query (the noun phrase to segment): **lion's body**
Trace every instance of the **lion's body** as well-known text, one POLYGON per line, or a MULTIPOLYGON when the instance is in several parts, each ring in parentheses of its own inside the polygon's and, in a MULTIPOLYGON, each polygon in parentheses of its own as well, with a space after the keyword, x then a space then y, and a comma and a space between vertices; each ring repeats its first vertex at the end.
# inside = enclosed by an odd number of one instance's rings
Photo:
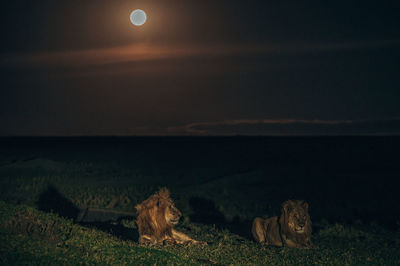
POLYGON ((136 221, 139 233, 139 243, 160 244, 168 243, 169 244, 181 244, 200 243, 197 241, 192 239, 185 234, 177 231, 173 228, 175 224, 177 224, 181 215, 180 211, 175 207, 169 195, 170 195, 169 191, 164 188, 151 196, 146 200, 136 206, 138 216, 136 221))
POLYGON ((310 217, 308 213, 308 204, 305 202, 297 200, 295 201, 292 200, 282 203, 282 213, 280 217, 277 216, 264 219, 256 217, 253 222, 252 231, 253 236, 257 242, 275 246, 286 246, 300 248, 307 248, 312 246, 311 237, 312 230, 310 217))
POLYGON ((259 218, 258 217, 254 219, 252 229, 252 233, 257 242, 275 246, 282 246, 282 241, 280 233, 279 218, 280 217, 275 216, 270 218, 265 219, 259 218))

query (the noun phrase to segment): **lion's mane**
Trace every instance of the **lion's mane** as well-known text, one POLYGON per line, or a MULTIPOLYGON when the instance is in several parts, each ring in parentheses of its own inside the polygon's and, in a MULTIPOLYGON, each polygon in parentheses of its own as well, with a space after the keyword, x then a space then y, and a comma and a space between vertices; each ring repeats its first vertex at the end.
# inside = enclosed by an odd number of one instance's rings
POLYGON ((308 203, 300 200, 290 200, 283 203, 282 206, 281 216, 277 218, 277 216, 264 219, 258 217, 254 219, 252 229, 253 236, 257 242, 275 246, 286 246, 300 248, 307 248, 312 246, 311 240, 312 226, 311 228, 312 223, 308 211, 308 203))
POLYGON ((177 231, 173 228, 175 224, 177 224, 181 215, 180 211, 175 207, 170 195, 168 188, 163 188, 141 203, 136 206, 137 214, 136 222, 138 227, 139 237, 139 243, 162 244, 168 243, 171 244, 178 244, 201 243, 192 239, 183 233, 177 231))

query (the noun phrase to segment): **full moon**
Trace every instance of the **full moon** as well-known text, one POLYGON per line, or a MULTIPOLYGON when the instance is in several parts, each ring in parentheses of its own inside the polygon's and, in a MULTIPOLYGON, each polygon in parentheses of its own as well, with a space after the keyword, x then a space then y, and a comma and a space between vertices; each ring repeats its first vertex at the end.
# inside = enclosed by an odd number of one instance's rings
POLYGON ((147 18, 146 14, 143 10, 137 9, 133 11, 130 16, 130 19, 133 25, 138 26, 140 26, 144 24, 145 23, 147 18))

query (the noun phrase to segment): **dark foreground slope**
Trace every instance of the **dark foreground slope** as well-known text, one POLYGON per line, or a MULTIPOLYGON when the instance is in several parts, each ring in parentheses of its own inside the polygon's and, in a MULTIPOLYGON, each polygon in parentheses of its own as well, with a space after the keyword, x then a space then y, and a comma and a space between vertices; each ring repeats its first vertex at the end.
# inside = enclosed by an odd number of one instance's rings
POLYGON ((214 227, 198 224, 192 224, 179 228, 199 239, 209 242, 208 246, 154 246, 150 247, 142 246, 131 240, 124 240, 98 230, 81 226, 73 223, 56 215, 41 212, 29 207, 12 205, 0 201, 0 261, 2 265, 99 265, 194 265, 198 264, 213 265, 229 265, 233 264, 248 265, 364 265, 396 265, 400 259, 398 235, 380 229, 376 227, 360 229, 338 225, 326 225, 317 233, 313 235, 314 249, 308 249, 278 248, 263 246, 225 230, 219 230, 214 227))

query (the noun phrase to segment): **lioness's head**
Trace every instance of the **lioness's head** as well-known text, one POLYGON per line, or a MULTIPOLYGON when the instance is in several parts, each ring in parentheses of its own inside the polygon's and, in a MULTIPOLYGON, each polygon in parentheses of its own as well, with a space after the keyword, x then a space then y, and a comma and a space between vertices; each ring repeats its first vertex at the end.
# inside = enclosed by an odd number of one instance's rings
POLYGON ((308 213, 308 203, 300 200, 290 200, 282 203, 282 215, 284 219, 285 223, 290 230, 295 233, 300 234, 308 233, 311 229, 311 222, 310 217, 308 213))

